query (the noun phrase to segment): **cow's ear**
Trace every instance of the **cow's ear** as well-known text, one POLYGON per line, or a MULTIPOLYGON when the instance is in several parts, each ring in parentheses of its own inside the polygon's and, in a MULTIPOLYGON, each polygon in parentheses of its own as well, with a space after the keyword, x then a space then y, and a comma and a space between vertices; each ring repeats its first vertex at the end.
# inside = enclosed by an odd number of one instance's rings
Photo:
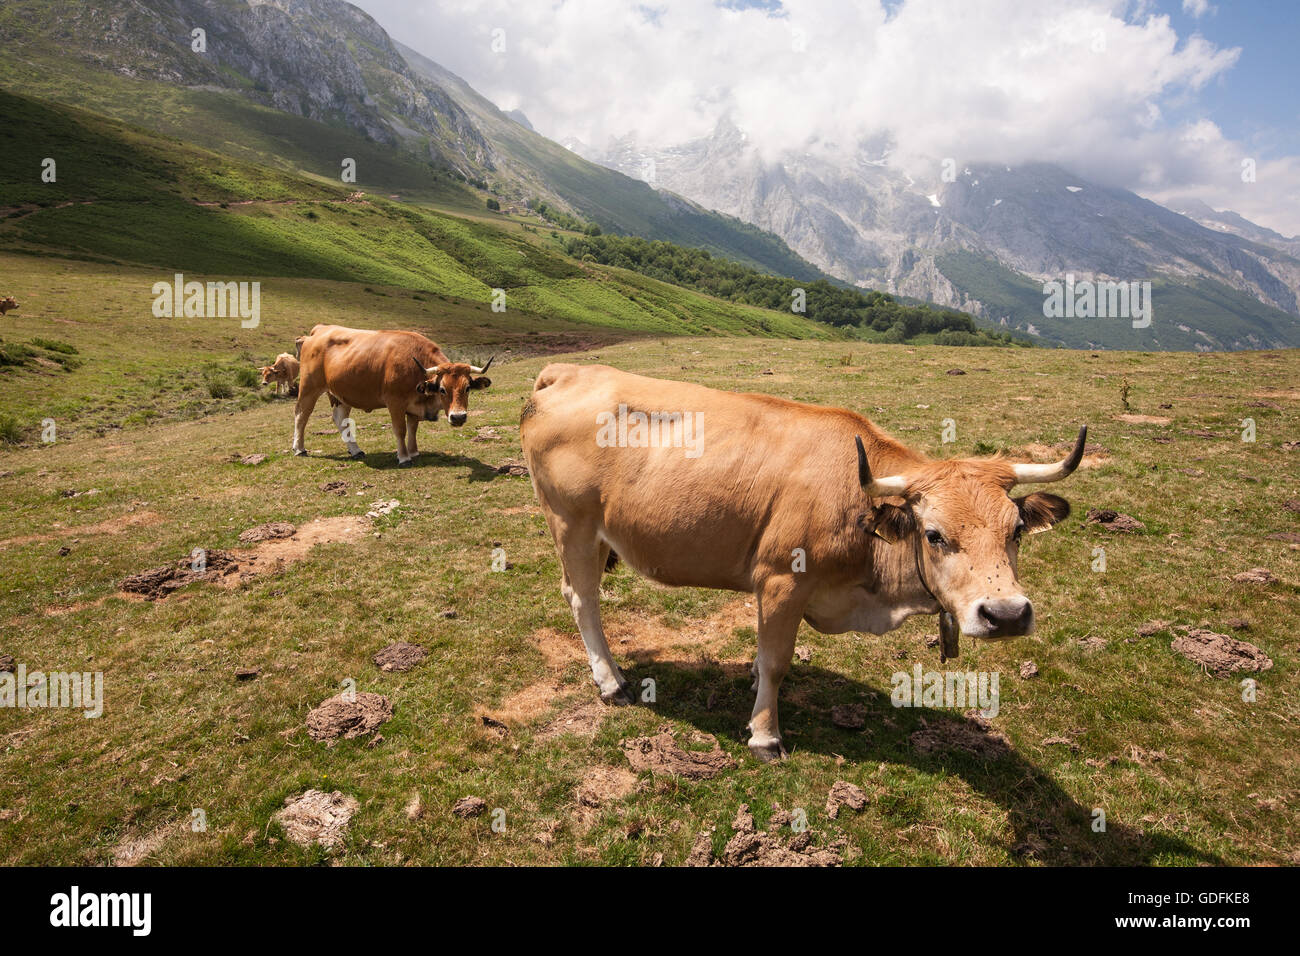
POLYGON ((488 388, 491 384, 491 379, 484 377, 479 377, 477 378, 471 379, 470 386, 471 389, 483 389, 488 388))
POLYGON ((1031 534, 1048 530, 1068 517, 1071 511, 1068 501, 1054 494, 1037 492, 1014 500, 1019 510, 1024 526, 1024 531, 1031 534))
POLYGON ((892 544, 914 531, 914 520, 910 509, 892 504, 882 503, 873 507, 872 511, 859 516, 859 526, 865 531, 875 535, 892 544))

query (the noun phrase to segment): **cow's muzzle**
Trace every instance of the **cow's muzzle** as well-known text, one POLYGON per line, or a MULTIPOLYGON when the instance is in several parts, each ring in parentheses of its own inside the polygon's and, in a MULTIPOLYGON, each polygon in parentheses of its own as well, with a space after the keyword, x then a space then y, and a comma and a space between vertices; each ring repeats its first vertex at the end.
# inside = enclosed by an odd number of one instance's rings
POLYGON ((448 419, 451 425, 455 427, 460 427, 467 421, 467 412, 450 412, 448 415, 448 419))
POLYGON ((977 620, 983 632, 975 636, 987 638, 999 638, 1028 635, 1032 630, 1034 623, 1034 611, 1030 601, 1022 596, 981 602, 976 611, 977 620))

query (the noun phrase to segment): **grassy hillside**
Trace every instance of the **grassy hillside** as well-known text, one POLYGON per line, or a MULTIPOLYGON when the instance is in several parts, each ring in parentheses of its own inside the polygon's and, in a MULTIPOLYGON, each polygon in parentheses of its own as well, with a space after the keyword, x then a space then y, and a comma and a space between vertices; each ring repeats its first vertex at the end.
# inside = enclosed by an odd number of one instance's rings
POLYGON ((1103 336, 1108 348, 1177 350, 1248 348, 1269 344, 1300 345, 1300 320, 1216 281, 1197 277, 1179 283, 1160 278, 1152 282, 1152 322, 1149 328, 1134 329, 1129 318, 1048 318, 1043 315, 1044 296, 1041 283, 1027 279, 992 260, 969 251, 959 250, 936 255, 936 265, 957 289, 986 304, 988 318, 1007 317, 1012 328, 1026 329, 1033 324, 1042 342, 1062 344, 1070 348, 1095 348, 1103 336), (1242 336, 1253 335, 1254 342, 1242 336))
MULTIPOLYGON (((245 96, 255 84, 246 75, 209 76, 207 64, 194 61, 180 43, 174 49, 152 33, 157 25, 129 4, 112 5, 94 15, 60 0, 25 0, 0 8, 0 37, 8 41, 11 55, 0 63, 0 86, 45 99, 85 107, 249 162, 305 171, 337 181, 342 157, 357 159, 357 188, 436 204, 459 212, 481 205, 488 192, 471 189, 442 162, 429 162, 429 156, 455 153, 459 147, 451 130, 404 130, 401 147, 377 143, 341 122, 319 122, 268 108, 245 96), (121 22, 111 43, 98 34, 112 18, 121 22), (136 79, 141 75, 154 75, 161 65, 173 81, 136 79)), ((445 88, 491 142, 497 158, 479 173, 494 191, 521 201, 534 196, 550 197, 609 230, 702 247, 768 272, 811 279, 824 275, 774 235, 674 196, 660 194, 646 184, 590 162, 511 121, 458 78, 408 50, 412 68, 445 88)), ((388 77, 371 75, 378 104, 392 106, 388 77)))
MULTIPOLYGON (((805 810, 815 846, 845 840, 844 862, 862 864, 1294 864, 1300 826, 1289 808, 1300 783, 1295 633, 1300 626, 1300 551, 1266 535, 1295 530, 1296 465, 1282 442, 1300 440, 1300 405, 1292 353, 1082 355, 1052 350, 874 347, 843 364, 844 344, 698 338, 633 341, 583 354, 633 371, 854 407, 931 454, 1000 450, 1042 457, 1086 420, 1098 450, 1058 491, 1074 503, 1074 516, 1023 546, 1020 574, 1039 611, 1037 635, 994 645, 963 640, 957 667, 1001 673, 1001 712, 991 723, 1009 742, 992 756, 918 746, 914 733, 955 733, 968 724, 958 712, 897 710, 888 703, 892 673, 939 666, 929 618, 887 636, 798 634, 811 659, 795 664, 782 692, 782 725, 794 753, 781 765, 756 765, 745 749, 755 611, 744 596, 656 587, 620 567, 602 585, 610 644, 633 681, 656 680, 656 704, 600 709, 528 480, 494 470, 520 454, 515 425, 542 357, 494 367, 492 388, 473 397, 469 427, 424 426, 419 467, 399 472, 383 415, 358 416, 365 461, 348 462, 323 410, 308 428, 309 459, 288 456, 291 410, 283 401, 192 422, 167 422, 0 453, 6 526, 0 538, 0 652, 34 668, 102 671, 104 715, 0 708, 0 860, 7 864, 100 863, 387 864, 682 863, 702 830, 720 849, 743 802, 764 826, 776 806, 805 810), (198 583, 159 603, 129 599, 116 592, 125 575, 206 549, 237 547, 241 531, 267 521, 305 522, 338 517, 354 532, 229 589, 198 583), (1135 627, 1153 617, 1230 632, 1256 643, 1275 661, 1248 704, 1236 680, 1215 679, 1169 650, 1170 634, 1139 637, 1135 627), (631 772, 618 742, 668 727, 680 736, 712 733, 737 765, 705 782, 631 772), (305 714, 349 679, 395 704, 379 742, 315 743, 304 731, 305 714), (361 805, 337 851, 297 849, 271 818, 285 799, 310 787, 352 795, 361 805), (422 643, 430 656, 408 673, 380 673, 371 656, 398 639, 422 643), (837 779, 861 785, 871 801, 861 813, 825 814, 826 792, 837 779), (1092 507, 1118 508, 1146 524, 1143 532, 1113 536, 1082 520, 1092 507), (506 812, 504 831, 449 812, 467 794, 506 812), (837 728, 831 711, 846 704, 863 708, 862 729, 837 728), (1270 584, 1234 584, 1231 575, 1261 565, 1276 575, 1270 584), (372 524, 359 517, 378 499, 399 499, 395 513, 372 524), (1133 412, 1169 420, 1124 422, 1118 387, 1127 378, 1133 412), (1258 442, 1238 441, 1240 418, 1257 420, 1258 442), (942 418, 957 421, 957 445, 940 444, 942 418), (270 455, 255 468, 226 461, 231 453, 270 455), (1097 546, 1107 549, 1108 571, 1091 571, 1097 546), (193 809, 206 812, 206 832, 190 829, 193 809), (1018 677, 1024 660, 1036 662, 1038 677, 1018 677), (1106 812, 1105 832, 1092 829, 1096 808, 1106 812), (491 570, 499 546, 510 567, 491 570)), ((180 335, 134 355, 102 353, 105 374, 127 378, 133 361, 168 375, 180 335)), ((18 319, 22 334, 121 329, 89 312, 18 319)), ((360 313, 354 293, 319 282, 312 318, 350 320, 360 313)), ((117 405, 113 391, 91 385, 80 389, 84 405, 117 405)), ((52 294, 68 280, 42 274, 52 294)))

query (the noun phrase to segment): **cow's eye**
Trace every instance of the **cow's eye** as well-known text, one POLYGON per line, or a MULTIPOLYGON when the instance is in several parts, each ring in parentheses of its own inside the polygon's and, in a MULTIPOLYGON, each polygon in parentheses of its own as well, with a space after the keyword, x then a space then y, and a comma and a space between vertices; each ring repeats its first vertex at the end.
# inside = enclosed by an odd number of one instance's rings
POLYGON ((439 393, 443 395, 447 394, 447 391, 445 387, 441 386, 439 386, 439 393))
POLYGON ((933 547, 941 547, 945 544, 945 540, 943 536, 939 531, 931 529, 926 531, 926 539, 933 547))

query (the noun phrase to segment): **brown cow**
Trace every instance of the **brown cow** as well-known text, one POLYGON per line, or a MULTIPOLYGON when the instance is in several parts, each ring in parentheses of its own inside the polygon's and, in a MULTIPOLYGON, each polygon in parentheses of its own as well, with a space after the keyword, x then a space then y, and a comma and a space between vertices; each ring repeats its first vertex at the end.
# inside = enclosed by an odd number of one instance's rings
POLYGON ((0 316, 6 315, 8 311, 15 310, 19 308, 17 301, 13 296, 8 296, 0 300, 0 316))
POLYGON ((274 381, 277 395, 282 384, 292 393, 297 384, 300 370, 300 363, 295 357, 285 353, 280 353, 272 365, 259 368, 262 378, 261 383, 264 386, 274 381))
POLYGON ((451 426, 460 427, 467 419, 468 391, 490 387, 491 380, 480 376, 491 364, 491 359, 482 367, 452 362, 437 344, 417 332, 356 330, 333 325, 317 325, 302 344, 300 388, 296 409, 293 449, 297 455, 306 455, 304 437, 306 424, 321 394, 329 393, 335 422, 352 458, 365 456, 355 442, 349 416, 354 407, 368 412, 383 406, 388 408, 397 444, 398 465, 410 466, 419 454, 415 436, 420 420, 436 421, 440 412, 446 411, 451 426))
POLYGON ((823 633, 891 631, 912 615, 940 613, 942 626, 984 639, 1029 634, 1035 615, 1015 575, 1020 536, 1047 530, 1070 514, 1068 502, 1050 493, 1008 497, 1014 484, 1054 481, 1070 474, 1081 460, 1087 428, 1081 428, 1072 453, 1056 464, 1018 464, 1000 459, 935 460, 908 448, 855 412, 632 375, 610 367, 551 364, 542 370, 522 414, 520 435, 535 491, 557 546, 563 572, 562 592, 572 608, 603 700, 625 702, 628 686, 612 657, 600 622, 599 581, 613 551, 641 574, 664 584, 752 592, 758 602, 757 697, 749 727, 751 750, 764 761, 784 756, 777 714, 778 688, 790 665, 799 623, 802 619, 823 633))

